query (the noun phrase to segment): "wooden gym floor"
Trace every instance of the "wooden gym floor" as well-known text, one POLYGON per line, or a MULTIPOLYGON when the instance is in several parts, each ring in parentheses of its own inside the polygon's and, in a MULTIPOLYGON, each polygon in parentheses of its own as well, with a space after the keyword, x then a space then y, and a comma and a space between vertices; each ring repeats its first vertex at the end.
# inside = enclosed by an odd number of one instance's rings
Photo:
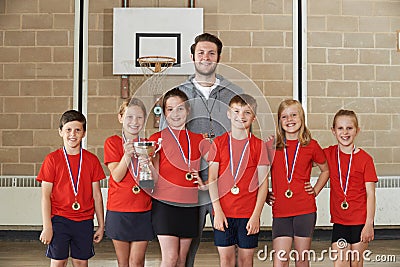
MULTIPOLYGON (((50 261, 44 256, 45 250, 45 246, 38 241, 34 240, 22 241, 4 241, 0 240, 0 266, 4 267, 49 266, 50 261)), ((400 244, 399 240, 374 240, 369 247, 371 254, 367 256, 372 260, 369 262, 365 262, 364 266, 385 267, 400 267, 400 244)), ((117 266, 115 253, 111 240, 105 239, 95 247, 96 254, 93 258, 89 260, 89 266, 94 267, 102 267, 117 266)), ((203 267, 219 266, 218 253, 212 242, 202 242, 196 258, 195 266, 203 267)), ((147 251, 145 266, 149 266, 155 267, 160 265, 160 249, 157 241, 151 242, 147 251)), ((320 258, 322 250, 328 250, 330 245, 329 241, 313 241, 312 248, 316 253, 316 258, 320 258)), ((323 260, 317 259, 311 262, 311 266, 333 266, 332 262, 327 253, 323 260)), ((273 266, 269 258, 265 259, 259 258, 255 254, 254 261, 254 266, 273 266)), ((265 250, 265 246, 268 246, 269 253, 272 245, 271 241, 259 241, 259 248, 255 251, 265 250)), ((264 257, 265 254, 261 252, 260 257, 264 257)), ((73 266, 70 262, 68 266, 73 266)), ((295 266, 292 262, 290 266, 295 266)))

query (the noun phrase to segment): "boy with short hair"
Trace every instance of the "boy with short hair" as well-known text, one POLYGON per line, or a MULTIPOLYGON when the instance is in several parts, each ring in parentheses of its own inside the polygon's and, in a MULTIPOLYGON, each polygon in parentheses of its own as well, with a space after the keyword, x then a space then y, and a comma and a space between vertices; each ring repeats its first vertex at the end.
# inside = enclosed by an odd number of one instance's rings
POLYGON ((250 129, 253 122, 256 118, 256 101, 251 95, 243 94, 233 97, 230 102, 227 115, 231 123, 231 131, 216 138, 208 155, 209 167, 209 180, 210 194, 214 211, 214 241, 220 256, 220 266, 235 266, 236 245, 238 248, 238 266, 253 266, 253 259, 254 251, 258 244, 258 236, 260 228, 260 217, 268 191, 267 175, 269 162, 265 142, 251 134, 250 129))
POLYGON ((73 266, 88 266, 88 259, 94 255, 93 242, 99 243, 103 237, 104 227, 104 215, 102 197, 99 181, 106 177, 97 157, 81 147, 81 142, 86 133, 86 118, 81 112, 70 110, 61 115, 59 133, 63 140, 63 147, 47 155, 36 179, 42 183, 42 197, 41 202, 42 208, 43 228, 39 240, 48 245, 46 256, 51 258, 51 267, 66 266, 69 256, 71 256, 73 266), (98 228, 93 236, 94 226, 94 212, 98 222, 98 228))

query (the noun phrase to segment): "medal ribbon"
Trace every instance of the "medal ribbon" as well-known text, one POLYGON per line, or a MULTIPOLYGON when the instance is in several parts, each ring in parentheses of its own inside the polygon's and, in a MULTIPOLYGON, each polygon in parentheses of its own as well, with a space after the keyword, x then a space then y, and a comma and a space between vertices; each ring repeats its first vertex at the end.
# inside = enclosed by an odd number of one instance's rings
POLYGON ((337 151, 338 167, 338 171, 340 184, 342 189, 345 196, 345 197, 347 196, 347 192, 349 180, 350 171, 352 163, 353 154, 356 148, 354 146, 351 153, 347 171, 345 179, 345 184, 343 187, 342 175, 341 170, 340 153, 340 149, 338 145, 337 147, 337 151))
POLYGON ((292 180, 295 167, 296 161, 297 161, 297 157, 300 146, 300 142, 297 142, 296 148, 293 161, 292 163, 292 167, 290 175, 289 176, 288 153, 286 147, 284 147, 285 158, 286 174, 288 183, 290 184, 292 180))
MULTIPOLYGON (((131 157, 130 163, 133 171, 134 176, 135 177, 133 178, 138 177, 138 173, 139 167, 138 159, 136 159, 136 168, 135 168, 131 157)), ((128 142, 127 141, 126 137, 125 136, 124 132, 122 132, 122 135, 124 143, 128 142)), ((140 136, 138 136, 138 142, 140 142, 140 136)))
POLYGON ((81 173, 82 157, 82 148, 80 148, 80 156, 79 160, 78 173, 77 180, 76 184, 75 184, 71 168, 67 153, 65 147, 63 147, 64 156, 66 161, 67 166, 69 173, 72 186, 75 198, 76 198, 78 193, 79 187, 80 177, 81 173))
POLYGON ((188 131, 186 128, 185 131, 188 143, 188 157, 187 159, 184 153, 183 149, 180 143, 178 138, 175 135, 170 127, 169 126, 167 127, 174 139, 178 145, 181 155, 186 165, 187 163, 188 167, 188 171, 190 172, 191 160, 191 145, 190 138, 188 132, 188 131))
POLYGON ((233 158, 232 143, 232 138, 230 133, 229 135, 228 144, 230 155, 230 166, 232 177, 233 175, 234 182, 236 185, 236 181, 244 156, 245 152, 249 144, 250 138, 251 138, 251 134, 250 132, 250 136, 247 141, 241 153, 240 159, 236 170, 234 174, 233 158))
MULTIPOLYGON (((212 113, 215 103, 217 100, 217 98, 213 98, 213 102, 210 109, 209 107, 208 109, 208 100, 210 100, 210 98, 205 100, 203 98, 205 97, 201 95, 203 94, 198 94, 196 90, 195 92, 197 96, 198 95, 202 101, 204 106, 206 109, 209 116, 209 120, 210 130, 209 132, 210 136, 214 134, 213 129, 213 124, 212 113)), ((210 93, 211 95, 211 92, 210 93)))

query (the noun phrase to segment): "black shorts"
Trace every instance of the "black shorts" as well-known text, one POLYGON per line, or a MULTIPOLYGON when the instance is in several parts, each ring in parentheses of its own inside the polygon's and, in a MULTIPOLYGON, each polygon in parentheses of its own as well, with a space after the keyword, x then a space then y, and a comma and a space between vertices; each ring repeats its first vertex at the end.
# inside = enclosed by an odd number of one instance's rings
POLYGON ((176 236, 182 238, 193 238, 198 236, 199 220, 199 207, 183 207, 171 204, 166 203, 153 199, 152 204, 152 220, 154 231, 156 235, 165 235, 176 236))
POLYGON ((53 237, 46 251, 46 257, 57 260, 65 260, 70 256, 75 259, 83 260, 87 260, 94 255, 93 238, 94 224, 92 219, 81 221, 74 221, 61 216, 54 216, 52 219, 53 237))
POLYGON ((349 244, 355 244, 360 242, 361 240, 361 233, 364 226, 364 224, 362 225, 346 225, 336 224, 336 222, 333 226, 332 235, 332 243, 336 242, 340 239, 344 240, 349 244))
POLYGON ((316 212, 307 214, 288 217, 278 218, 273 218, 272 229, 272 238, 280 237, 284 236, 293 237, 297 236, 298 237, 312 237, 316 221, 316 212))
POLYGON ((154 239, 154 234, 151 221, 151 211, 141 212, 123 212, 107 211, 106 215, 105 226, 105 233, 110 239, 130 242, 139 241, 150 241, 154 239))

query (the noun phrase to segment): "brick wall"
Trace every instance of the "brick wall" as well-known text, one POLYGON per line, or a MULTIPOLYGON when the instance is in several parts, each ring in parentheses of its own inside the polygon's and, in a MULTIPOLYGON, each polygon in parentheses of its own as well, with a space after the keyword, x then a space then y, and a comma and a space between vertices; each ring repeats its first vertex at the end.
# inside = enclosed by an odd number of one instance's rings
POLYGON ((365 149, 373 155, 379 175, 399 175, 399 144, 400 130, 398 108, 400 104, 399 92, 400 80, 400 52, 396 52, 396 30, 400 30, 400 1, 327 1, 309 0, 308 32, 309 76, 309 124, 315 137, 325 146, 335 141, 329 131, 334 113, 340 108, 353 109, 359 114, 361 132, 357 140, 357 144, 365 149))
MULTIPOLYGON (((362 131, 357 143, 374 156, 379 175, 399 175, 400 159, 399 137, 400 123, 398 108, 400 104, 400 52, 396 51, 396 30, 400 29, 400 2, 387 0, 375 1, 333 0, 329 1, 309 0, 308 5, 308 112, 308 123, 315 137, 324 147, 335 142, 329 130, 333 114, 341 107, 353 109, 359 114, 362 131)), ((57 131, 59 115, 66 110, 72 108, 73 72, 74 0, 1 0, 0 5, 0 175, 35 175, 39 169, 45 155, 62 144, 57 131)), ((196 7, 204 8, 204 31, 218 34, 225 44, 221 62, 239 70, 248 76, 260 87, 275 112, 281 99, 292 96, 292 0, 196 0, 196 7)), ((104 141, 109 135, 120 132, 121 127, 117 121, 116 113, 120 102, 120 77, 112 75, 112 8, 121 6, 121 0, 91 0, 89 8, 89 49, 88 148, 102 159, 104 141)), ((130 7, 187 7, 187 0, 154 0, 150 1, 130 0, 130 7)), ((130 76, 131 91, 140 85, 140 79, 130 76)))

